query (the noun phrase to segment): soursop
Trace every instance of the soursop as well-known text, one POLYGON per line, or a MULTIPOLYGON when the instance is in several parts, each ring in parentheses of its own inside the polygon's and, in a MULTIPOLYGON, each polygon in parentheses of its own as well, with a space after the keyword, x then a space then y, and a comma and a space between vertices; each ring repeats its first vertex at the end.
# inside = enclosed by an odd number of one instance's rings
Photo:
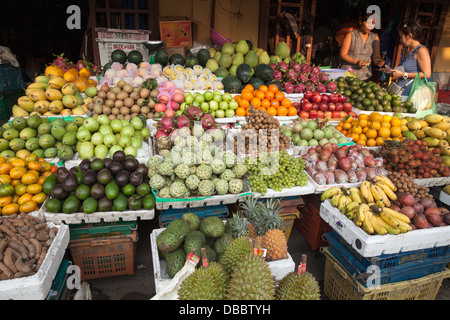
POLYGON ((170 231, 177 231, 183 235, 186 236, 191 230, 190 225, 185 221, 181 219, 173 219, 169 224, 166 229, 170 231))
POLYGON ((184 249, 186 253, 187 254, 188 254, 193 251, 193 255, 194 254, 198 256, 201 257, 201 248, 205 245, 206 241, 206 237, 201 231, 197 230, 191 230, 187 235, 184 240, 184 249))
POLYGON ((156 241, 158 249, 166 253, 172 252, 181 246, 187 235, 183 235, 183 234, 175 230, 170 230, 164 229, 157 237, 156 241))
POLYGON ((184 183, 179 181, 174 181, 170 186, 170 193, 173 198, 183 198, 186 194, 187 189, 184 183))
POLYGON ((235 179, 235 175, 231 169, 227 169, 225 170, 220 174, 220 178, 226 180, 228 182, 234 179, 235 179))
POLYGON ((189 176, 190 172, 190 168, 189 165, 182 163, 180 163, 175 169, 175 173, 177 177, 184 180, 185 179, 189 176))
POLYGON ((243 190, 244 183, 243 182, 241 179, 234 179, 230 181, 229 182, 229 192, 231 192, 233 194, 238 194, 242 192, 243 190))
POLYGON ((210 180, 201 180, 199 184, 198 189, 199 195, 204 196, 210 196, 214 194, 215 190, 214 183, 210 180))
POLYGON ((185 221, 190 227, 191 230, 198 230, 200 225, 201 220, 200 219, 197 214, 196 214, 193 212, 187 212, 189 213, 185 213, 181 216, 181 220, 185 221))
POLYGON ((218 195, 224 195, 228 193, 229 186, 228 183, 229 182, 224 179, 220 179, 220 178, 216 180, 215 184, 215 188, 216 190, 218 195))
POLYGON ((214 174, 220 174, 224 172, 226 168, 226 166, 223 160, 221 159, 214 159, 210 164, 212 170, 214 174))
POLYGON ((200 226, 200 230, 205 236, 214 238, 218 238, 222 236, 224 234, 225 230, 225 226, 221 219, 219 217, 215 216, 209 216, 211 217, 207 217, 202 220, 200 226))
POLYGON ((205 180, 210 178, 212 173, 212 170, 210 166, 206 164, 201 164, 197 167, 196 172, 196 174, 201 180, 205 180))
POLYGON ((193 190, 197 189, 201 181, 198 177, 198 176, 194 174, 190 174, 185 180, 185 184, 188 189, 192 191, 193 190))
POLYGON ((186 255, 183 248, 178 248, 172 252, 168 253, 165 257, 165 261, 167 262, 167 272, 170 278, 172 278, 184 267, 186 258, 186 255))

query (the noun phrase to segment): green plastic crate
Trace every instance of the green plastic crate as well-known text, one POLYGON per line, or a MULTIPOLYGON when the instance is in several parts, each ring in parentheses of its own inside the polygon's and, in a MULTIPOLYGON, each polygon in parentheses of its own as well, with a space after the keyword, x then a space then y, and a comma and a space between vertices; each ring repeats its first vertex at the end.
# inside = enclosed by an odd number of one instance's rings
POLYGON ((70 233, 70 239, 73 240, 98 238, 110 236, 114 236, 129 235, 133 233, 137 228, 137 221, 118 221, 116 222, 110 222, 88 223, 70 225, 69 229, 70 233))

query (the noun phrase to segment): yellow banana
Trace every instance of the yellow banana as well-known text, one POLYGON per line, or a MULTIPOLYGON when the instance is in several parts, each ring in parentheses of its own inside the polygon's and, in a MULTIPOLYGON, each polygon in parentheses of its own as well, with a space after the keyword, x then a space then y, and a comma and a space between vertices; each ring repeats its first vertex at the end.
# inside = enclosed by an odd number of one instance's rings
POLYGON ((402 221, 399 221, 399 225, 398 230, 399 228, 400 232, 405 233, 409 231, 412 231, 412 227, 408 224, 402 221))
POLYGON ((369 184, 371 185, 369 187, 375 201, 375 202, 379 200, 383 200, 383 196, 382 196, 381 192, 383 192, 380 188, 373 184, 369 184))
POLYGON ((383 182, 377 182, 376 185, 382 189, 389 198, 390 200, 394 200, 393 201, 397 199, 397 196, 395 192, 391 189, 383 182))
POLYGON ((374 187, 378 188, 379 192, 379 193, 382 197, 382 199, 381 199, 385 207, 390 207, 392 206, 391 202, 389 198, 386 194, 380 187, 376 186, 374 187))
POLYGON ((352 209, 354 210, 347 211, 347 213, 345 215, 351 220, 353 220, 355 217, 357 209, 352 209))
POLYGON ((375 214, 371 214, 373 215, 370 215, 371 222, 374 229, 374 231, 376 234, 383 235, 387 234, 387 230, 382 226, 380 221, 375 214))
POLYGON ((394 217, 394 218, 407 224, 409 224, 411 221, 407 216, 400 212, 394 210, 390 208, 384 208, 384 210, 394 217))
POLYGON ((391 224, 387 223, 385 219, 384 219, 381 215, 377 217, 380 222, 381 226, 385 228, 387 232, 387 233, 395 235, 400 234, 400 228, 399 230, 397 225, 397 227, 392 226, 391 224))
POLYGON ((345 195, 344 195, 339 198, 339 200, 338 209, 342 212, 343 209, 341 208, 345 208, 347 204, 351 202, 351 201, 350 197, 349 197, 345 195))
POLYGON ((348 212, 358 208, 360 205, 360 204, 354 201, 349 202, 346 206, 346 212, 348 212))
POLYGON ((352 191, 350 191, 350 196, 353 200, 354 201, 358 203, 363 203, 363 202, 360 192, 352 191))
POLYGON ((331 203, 333 207, 338 207, 339 202, 339 198, 344 195, 342 194, 338 194, 334 195, 331 199, 331 203))
POLYGON ((374 202, 374 199, 370 189, 370 182, 366 180, 361 183, 361 187, 360 188, 361 194, 364 200, 369 203, 374 202))
POLYGON ((361 204, 358 208, 356 215, 358 219, 359 220, 363 222, 368 216, 368 211, 370 211, 370 209, 368 205, 366 204, 361 204))
POLYGON ((338 187, 334 187, 329 189, 328 189, 323 192, 321 196, 321 201, 323 201, 329 199, 335 195, 341 193, 341 189, 338 187))
POLYGON ((372 223, 372 218, 371 216, 373 215, 372 212, 371 213, 369 209, 369 211, 367 211, 367 215, 363 222, 363 229, 365 229, 368 234, 372 234, 376 232, 375 231, 374 227, 372 223))
POLYGON ((393 191, 397 191, 397 187, 395 185, 388 177, 381 175, 377 175, 376 177, 375 175, 375 180, 381 182, 382 182, 386 185, 393 191))
POLYGON ((390 214, 385 210, 383 208, 383 210, 380 214, 381 219, 382 219, 388 224, 392 227, 397 228, 399 224, 399 221, 390 214))
POLYGON ((380 207, 384 208, 385 206, 385 202, 384 204, 383 200, 378 200, 375 204, 379 206, 380 207))

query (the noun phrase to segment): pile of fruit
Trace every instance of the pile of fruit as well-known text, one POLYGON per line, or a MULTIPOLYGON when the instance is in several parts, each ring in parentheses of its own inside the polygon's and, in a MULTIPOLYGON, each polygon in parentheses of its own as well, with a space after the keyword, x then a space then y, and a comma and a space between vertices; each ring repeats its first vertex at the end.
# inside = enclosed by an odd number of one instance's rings
POLYGON ((245 155, 247 154, 252 155, 259 153, 267 152, 284 151, 290 148, 290 138, 286 136, 280 131, 281 127, 279 122, 276 118, 269 114, 264 110, 260 109, 256 110, 251 108, 249 115, 246 117, 247 121, 241 128, 243 129, 237 135, 237 139, 234 139, 234 151, 236 154, 245 155))
POLYGON ((382 235, 389 234, 396 235, 412 231, 411 219, 395 208, 391 202, 398 199, 395 191, 397 190, 393 183, 386 177, 382 175, 378 175, 371 179, 363 181, 359 188, 355 187, 349 189, 333 187, 322 193, 321 197, 322 201, 330 199, 332 205, 351 220, 358 226, 370 235, 382 235))
POLYGON ((55 118, 50 122, 49 117, 41 117, 36 115, 32 115, 26 118, 24 117, 16 117, 10 122, 3 124, 1 129, 2 137, 0 140, 0 156, 7 158, 16 156, 23 159, 32 154, 34 154, 41 158, 51 159, 58 158, 64 161, 69 160, 73 157, 75 148, 78 140, 77 135, 79 127, 83 124, 85 118, 77 115, 70 120, 65 120, 62 118, 55 118))
POLYGON ((104 66, 108 69, 104 69, 104 75, 99 82, 99 85, 107 85, 111 87, 116 86, 118 82, 123 81, 128 84, 137 87, 141 86, 146 80, 151 79, 158 79, 167 80, 163 77, 162 68, 159 64, 151 64, 147 62, 123 64, 119 62, 114 62, 110 65, 104 66))
POLYGON ((359 143, 351 146, 338 146, 335 144, 328 143, 324 145, 310 148, 305 155, 301 156, 306 160, 306 171, 313 180, 319 185, 327 185, 353 183, 360 183, 368 179, 372 179, 376 176, 385 174, 386 172, 383 166, 383 159, 379 158, 375 158, 373 154, 368 150, 364 148, 359 143))
POLYGON ((211 69, 205 68, 198 64, 191 67, 186 67, 179 64, 173 64, 164 67, 162 72, 163 72, 161 79, 176 82, 179 86, 185 90, 223 90, 223 86, 222 82, 218 77, 211 69))
POLYGON ((418 185, 415 183, 413 178, 408 174, 395 171, 390 171, 387 176, 393 183, 397 189, 398 193, 409 193, 414 197, 420 200, 424 197, 432 198, 432 195, 428 192, 430 191, 428 187, 418 185))
POLYGON ((235 116, 238 108, 239 107, 238 102, 234 99, 230 93, 224 93, 218 90, 213 91, 207 90, 203 92, 184 92, 184 100, 181 104, 179 109, 183 112, 185 111, 191 106, 200 107, 202 114, 209 114, 216 118, 231 118, 235 116))
MULTIPOLYGON (((100 66, 96 65, 91 62, 86 60, 84 56, 75 63, 64 57, 64 52, 58 56, 54 54, 55 58, 50 65, 56 66, 62 69, 65 73, 70 70, 70 71, 66 76, 72 75, 77 76, 83 76, 87 78, 91 76, 96 76, 100 74, 102 70, 100 66), (72 70, 75 70, 79 73, 76 73, 72 70)), ((70 82, 72 78, 68 77, 66 81, 70 82)))
POLYGON ((274 72, 273 78, 279 82, 283 91, 289 94, 298 93, 304 93, 308 91, 312 92, 317 91, 320 93, 329 93, 336 92, 336 83, 333 81, 328 79, 328 75, 320 70, 319 66, 312 66, 306 63, 307 62, 301 63, 295 61, 291 61, 287 63, 283 61, 280 61, 273 66, 274 72))
POLYGON ((246 158, 246 163, 248 170, 247 179, 252 191, 265 195, 269 189, 280 192, 284 189, 289 189, 295 187, 302 187, 308 185, 308 178, 305 172, 305 161, 300 157, 296 157, 289 155, 287 152, 283 151, 269 154, 259 154, 256 156, 251 156, 246 158))
POLYGON ((83 115, 87 113, 86 101, 91 97, 95 96, 97 92, 96 84, 83 83, 79 80, 66 81, 63 77, 63 71, 59 67, 53 66, 46 67, 46 74, 36 77, 35 81, 26 88, 24 96, 18 98, 17 104, 12 107, 12 114, 14 117, 27 116, 34 114, 47 116, 64 115, 83 115), (49 68, 58 69, 60 72, 54 72, 54 70, 48 70, 49 68), (85 93, 87 97, 83 98, 81 93, 85 93))
POLYGON ((429 149, 441 155, 444 159, 444 163, 448 166, 450 166, 450 148, 449 144, 450 140, 450 119, 449 117, 437 114, 432 114, 420 119, 414 118, 410 118, 406 125, 405 131, 402 133, 405 137, 411 140, 421 140, 426 142, 429 149), (433 149, 438 149, 441 151, 435 150, 433 149))
POLYGON ((140 116, 151 119, 155 116, 155 107, 156 103, 153 98, 157 99, 158 93, 157 88, 149 89, 145 87, 134 87, 122 80, 115 85, 110 87, 108 84, 102 84, 97 93, 87 105, 88 110, 92 111, 92 117, 96 118, 100 115, 106 115, 110 120, 121 119, 130 120, 135 117, 140 116))
POLYGON ((252 106, 256 110, 262 109, 272 116, 293 116, 297 116, 297 110, 290 99, 286 97, 284 93, 274 84, 268 86, 262 85, 257 88, 248 83, 240 93, 233 98, 237 101, 239 107, 236 110, 236 116, 241 117, 248 116, 252 106))
POLYGON ((450 168, 443 163, 443 159, 440 155, 440 148, 434 148, 433 151, 429 149, 426 141, 417 140, 413 141, 409 140, 402 141, 404 142, 390 141, 385 143, 380 150, 376 153, 383 158, 384 163, 386 170, 402 173, 406 173, 414 179, 445 177, 450 177, 450 168))
POLYGON ((298 121, 296 121, 291 125, 283 126, 280 131, 286 136, 291 138, 292 143, 296 146, 322 146, 327 143, 336 144, 343 144, 348 143, 348 139, 341 134, 332 124, 327 121, 320 122, 316 120, 308 120, 302 119, 298 121))
POLYGON ((38 210, 47 197, 43 185, 45 180, 56 169, 51 164, 34 155, 30 155, 23 159, 16 157, 5 158, 0 157, 0 211, 2 215, 6 216, 23 213, 29 213, 38 210))
POLYGON ((398 192, 398 198, 393 203, 392 209, 405 215, 411 220, 411 227, 414 229, 423 229, 450 225, 450 214, 447 208, 442 207, 438 207, 435 201, 431 195, 420 198, 414 196, 407 192, 398 192))
POLYGON ((381 87, 372 81, 363 81, 354 77, 340 77, 336 79, 337 88, 337 92, 346 96, 353 106, 358 109, 366 111, 388 112, 401 113, 411 113, 413 114, 417 112, 412 103, 408 101, 403 102, 400 96, 381 87))
POLYGON ((150 210, 154 208, 155 201, 148 183, 147 173, 148 169, 145 163, 139 163, 133 156, 126 156, 123 151, 116 151, 112 158, 98 159, 85 159, 79 165, 69 169, 59 166, 56 172, 47 177, 44 182, 46 192, 50 197, 45 204, 46 211, 50 213, 57 213, 70 214, 81 212, 88 214, 99 212, 134 210, 150 210))
MULTIPOLYGON (((188 256, 195 255, 198 260, 194 272, 183 280, 177 293, 179 300, 242 300, 246 299, 287 300, 291 299, 300 300, 320 300, 320 289, 317 281, 308 271, 301 274, 294 272, 289 273, 277 284, 274 279, 268 262, 265 258, 255 253, 257 246, 252 244, 252 238, 248 237, 247 223, 235 214, 232 219, 228 219, 225 226, 220 217, 208 217, 201 219, 193 213, 186 213, 179 219, 174 220, 158 235, 156 240, 161 259, 167 261, 167 270, 169 277, 173 278, 184 266, 188 256), (238 228, 243 235, 235 235, 238 228)), ((270 248, 270 242, 277 240, 277 236, 284 237, 284 233, 273 222, 264 236, 258 236, 259 240, 266 239, 266 248, 270 248)), ((259 205, 253 208, 256 213, 275 217, 273 208, 259 205)))
POLYGON ((307 91, 299 102, 294 103, 294 106, 297 110, 299 117, 303 119, 343 119, 349 115, 354 117, 357 115, 352 110, 352 104, 346 101, 346 97, 335 93, 329 94, 321 94, 317 91, 307 91))
POLYGON ((361 114, 356 117, 349 116, 340 121, 336 127, 342 134, 351 139, 356 143, 364 146, 371 147, 381 146, 388 140, 400 141, 404 140, 403 133, 408 130, 404 127, 406 127, 407 120, 394 115, 393 116, 387 115, 382 115, 377 112, 372 112, 370 115, 366 114, 361 114))
POLYGON ((150 131, 146 126, 146 121, 138 117, 134 117, 130 120, 122 119, 117 119, 111 120, 104 113, 95 117, 87 117, 80 125, 76 134, 75 148, 78 153, 80 160, 97 158, 104 159, 108 156, 113 156, 116 151, 122 151, 127 155, 140 158, 145 157, 148 153, 148 145, 145 141, 149 139, 150 135, 150 131))

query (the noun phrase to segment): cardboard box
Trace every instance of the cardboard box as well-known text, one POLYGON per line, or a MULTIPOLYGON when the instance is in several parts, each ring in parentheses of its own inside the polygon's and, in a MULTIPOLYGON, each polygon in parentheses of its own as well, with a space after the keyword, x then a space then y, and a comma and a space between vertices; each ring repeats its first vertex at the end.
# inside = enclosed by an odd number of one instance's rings
POLYGON ((166 48, 177 47, 192 47, 192 24, 190 20, 184 17, 160 17, 160 32, 161 40, 166 42, 166 48))

